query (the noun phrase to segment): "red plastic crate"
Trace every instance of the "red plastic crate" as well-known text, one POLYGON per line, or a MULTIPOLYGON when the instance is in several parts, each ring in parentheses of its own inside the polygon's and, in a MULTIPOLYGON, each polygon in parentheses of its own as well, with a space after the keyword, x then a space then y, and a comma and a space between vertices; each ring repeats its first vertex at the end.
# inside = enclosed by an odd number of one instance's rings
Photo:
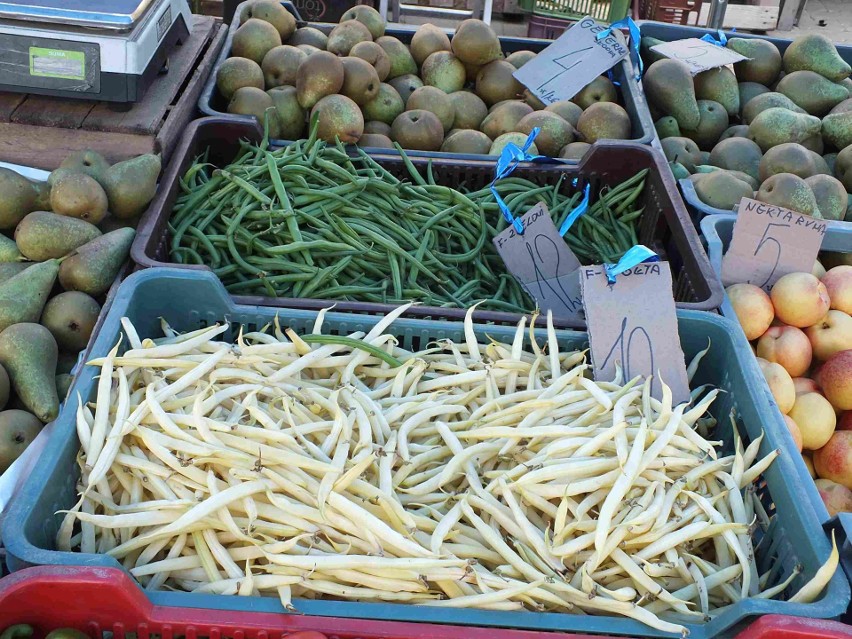
POLYGON ((849 639, 852 635, 852 626, 832 621, 775 615, 768 615, 759 619, 738 635, 735 639, 849 639))
POLYGON ((640 0, 639 5, 639 13, 641 19, 684 25, 688 24, 688 20, 691 12, 695 12, 699 15, 702 5, 702 0, 640 0))
MULTIPOLYGON (((114 639, 124 639, 127 633, 136 633, 136 639, 150 639, 154 634, 160 639, 198 639, 277 639, 299 632, 319 632, 331 639, 608 639, 604 636, 510 630, 309 616, 184 608, 169 608, 154 606, 130 577, 118 569, 71 567, 36 567, 17 572, 0 580, 0 631, 12 625, 24 623, 34 627, 36 639, 57 628, 74 628, 98 638, 105 632, 112 632, 114 639)), ((307 635, 299 639, 323 639, 315 635, 307 635)))

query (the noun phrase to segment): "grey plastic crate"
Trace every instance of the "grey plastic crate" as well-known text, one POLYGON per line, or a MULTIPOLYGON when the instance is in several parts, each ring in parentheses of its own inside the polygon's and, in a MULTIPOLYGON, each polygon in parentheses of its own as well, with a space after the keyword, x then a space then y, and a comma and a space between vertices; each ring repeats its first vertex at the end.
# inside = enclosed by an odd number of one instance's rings
MULTIPOLYGON (((736 324, 718 315, 693 311, 677 311, 681 343, 687 359, 712 344, 693 381, 695 385, 711 384, 723 390, 712 409, 720 425, 715 435, 732 451, 733 437, 729 416, 734 410, 741 435, 749 441, 764 433, 759 456, 778 448, 782 453, 765 474, 759 493, 768 512, 776 515, 767 533, 755 532, 756 553, 760 573, 773 569, 772 583, 786 578, 797 564, 804 568, 791 587, 795 590, 811 578, 828 556, 830 547, 793 460, 800 457, 782 420, 771 409, 765 386, 750 350, 736 324)), ((150 269, 132 274, 122 285, 90 355, 102 357, 116 344, 121 331, 120 318, 128 317, 142 337, 159 335, 161 316, 177 331, 188 331, 223 321, 232 327, 220 339, 232 340, 241 325, 253 330, 267 324, 278 314, 281 323, 301 333, 312 329, 317 311, 235 304, 212 273, 171 269, 150 269)), ((80 476, 76 460, 79 447, 74 418, 76 406, 72 401, 57 420, 55 433, 43 455, 39 472, 32 475, 15 499, 1 530, 13 572, 34 565, 120 566, 108 556, 55 551, 53 542, 63 515, 57 513, 76 503, 75 484, 80 476)), ((302 614, 328 616, 647 637, 671 637, 627 618, 553 613, 509 612, 322 600, 293 600, 302 614)), ((692 639, 731 637, 760 615, 773 613, 816 618, 835 618, 844 612, 850 600, 849 584, 841 574, 835 576, 819 600, 809 604, 749 598, 729 607, 708 623, 688 625, 692 639)), ((162 606, 243 611, 285 612, 277 598, 204 595, 179 592, 145 592, 153 604, 162 606)), ((389 329, 408 350, 442 338, 463 339, 462 322, 398 319, 389 329)), ((327 331, 343 333, 369 329, 379 321, 378 317, 329 312, 323 321, 327 331)), ((97 368, 85 367, 71 391, 88 401, 95 397, 97 368)), ((476 335, 511 342, 515 327, 475 324, 476 335)), ((587 333, 561 330, 556 332, 562 348, 587 348, 587 333)))
MULTIPOLYGON (((706 28, 677 25, 648 21, 637 21, 642 37, 651 37, 665 41, 671 41, 690 38, 699 38, 708 34, 716 36, 718 31, 706 28)), ((689 180, 679 180, 680 190, 697 227, 706 215, 726 214, 731 212, 705 205, 698 197, 693 185, 689 180)), ((793 40, 729 31, 723 31, 728 38, 734 37, 766 40, 776 45, 782 54, 793 40)), ((852 64, 852 46, 836 45, 838 52, 847 63, 852 64)), ((654 129, 652 145, 657 148, 661 148, 656 130, 654 129)), ((643 95, 645 89, 640 89, 643 95)))
MULTIPOLYGON (((612 69, 613 81, 619 85, 622 104, 630 117, 632 125, 632 136, 629 140, 642 144, 650 144, 655 135, 653 123, 644 95, 635 81, 632 65, 629 58, 622 61, 612 69)), ((241 4, 237 9, 223 46, 199 98, 198 108, 205 116, 215 116, 254 121, 253 117, 228 114, 226 111, 227 102, 217 93, 216 76, 219 68, 230 54, 234 34, 240 23, 241 4)), ((502 48, 506 54, 520 50, 539 52, 551 44, 551 40, 533 38, 499 37, 502 48)), ((481 160, 496 161, 496 156, 416 151, 405 151, 410 157, 429 157, 460 160, 481 160)), ((385 33, 409 44, 418 26, 392 23, 387 26, 385 33)), ((312 26, 328 34, 335 25, 328 23, 304 23, 292 3, 284 1, 282 5, 295 15, 299 26, 312 26)), ((398 151, 382 148, 362 147, 372 155, 399 156, 398 151)), ((453 29, 444 29, 450 36, 453 29)))

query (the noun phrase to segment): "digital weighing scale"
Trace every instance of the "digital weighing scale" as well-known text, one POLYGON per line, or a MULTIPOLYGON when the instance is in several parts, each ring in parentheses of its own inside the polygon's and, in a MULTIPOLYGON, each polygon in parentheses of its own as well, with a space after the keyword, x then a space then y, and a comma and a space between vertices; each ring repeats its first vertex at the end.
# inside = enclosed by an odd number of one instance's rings
POLYGON ((0 91, 6 91, 128 103, 140 100, 150 82, 167 67, 168 56, 172 47, 188 38, 193 18, 186 0, 0 0, 0 91))

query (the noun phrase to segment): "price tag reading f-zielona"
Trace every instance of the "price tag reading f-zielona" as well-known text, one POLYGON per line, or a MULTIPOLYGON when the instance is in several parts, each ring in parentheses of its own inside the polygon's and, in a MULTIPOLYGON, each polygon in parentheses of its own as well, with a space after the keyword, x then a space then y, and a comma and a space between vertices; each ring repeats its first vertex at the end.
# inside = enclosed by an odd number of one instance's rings
POLYGON ((570 99, 596 78, 610 69, 628 55, 628 48, 623 34, 615 28, 599 40, 596 36, 610 28, 587 16, 567 30, 555 41, 513 74, 516 79, 523 84, 541 101, 546 104, 570 99))
POLYGON ((725 286, 737 283, 750 283, 769 291, 777 280, 787 274, 795 272, 811 272, 815 262, 827 228, 825 221, 748 198, 741 198, 730 245, 722 261, 721 279, 725 286))
POLYGON ((629 380, 639 375, 646 378, 652 375, 652 395, 658 399, 662 397, 662 382, 670 388, 674 403, 689 401, 690 395, 685 361, 679 338, 670 267, 666 261, 640 264, 617 276, 614 284, 610 284, 602 266, 580 267, 580 282, 588 329, 592 363, 596 379, 609 381, 615 378, 617 363, 622 367, 624 379, 629 380))

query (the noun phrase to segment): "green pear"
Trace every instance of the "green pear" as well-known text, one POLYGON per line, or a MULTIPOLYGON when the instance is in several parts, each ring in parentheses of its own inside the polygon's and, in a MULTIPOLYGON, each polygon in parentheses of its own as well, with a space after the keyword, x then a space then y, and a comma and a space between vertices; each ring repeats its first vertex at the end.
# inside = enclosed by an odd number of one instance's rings
POLYGON ((817 73, 806 70, 802 70, 786 74, 778 83, 776 87, 777 92, 784 94, 799 106, 809 113, 820 117, 828 113, 832 108, 845 100, 849 97, 849 91, 845 86, 834 83, 817 73))
POLYGON ((752 120, 749 126, 749 138, 755 141, 764 152, 774 146, 789 142, 801 143, 811 136, 820 132, 821 122, 819 118, 805 114, 801 114, 779 107, 774 107, 761 112, 752 120))
POLYGON ((643 82, 648 100, 666 115, 671 115, 676 119, 681 129, 694 129, 698 127, 701 117, 697 102, 694 81, 688 66, 681 61, 670 59, 664 59, 653 63, 648 68, 644 77, 643 82))
POLYGON ((90 149, 86 149, 73 152, 62 161, 59 166, 60 169, 67 169, 73 173, 83 173, 93 178, 103 186, 103 177, 110 166, 107 160, 97 152, 90 149))
POLYGON ((40 317, 57 277, 59 270, 59 260, 49 260, 29 267, 0 284, 0 331, 14 324, 21 322, 37 322, 40 317))
POLYGON ((128 256, 136 231, 130 228, 122 228, 103 235, 89 242, 64 259, 59 269, 59 281, 67 291, 81 291, 93 297, 97 297, 106 293, 118 275, 128 256))
POLYGON ((25 322, 12 325, 0 332, 0 362, 9 375, 12 387, 20 400, 37 418, 46 423, 56 418, 59 408, 59 401, 55 379, 58 355, 58 347, 54 338, 48 329, 40 324, 25 322))
POLYGON ((726 110, 728 115, 732 117, 737 116, 740 110, 740 99, 739 86, 736 77, 732 71, 726 67, 719 67, 697 74, 694 78, 695 97, 700 100, 710 100, 721 104, 726 110))
POLYGON ((748 59, 734 64, 734 69, 739 82, 753 82, 768 86, 776 81, 782 67, 782 57, 777 47, 767 40, 755 38, 729 38, 726 47, 748 58, 748 59))
POLYGON ((16 275, 33 265, 32 263, 24 262, 14 262, 4 263, 0 262, 0 284, 2 284, 16 275))
POLYGON ((109 211, 116 217, 120 219, 127 219, 136 217, 144 211, 156 194, 157 181, 161 168, 161 159, 159 155, 151 154, 145 154, 118 163, 110 167, 104 175, 104 186, 109 204, 109 211))
POLYGON ((31 261, 41 261, 63 257, 77 248, 101 235, 97 227, 82 219, 41 211, 36 211, 29 214, 20 222, 15 231, 15 241, 22 254, 31 261))
POLYGON ((783 60, 785 71, 790 73, 802 70, 807 70, 815 72, 833 82, 840 82, 849 76, 852 71, 852 67, 843 60, 831 40, 820 34, 806 34, 795 39, 784 52, 783 60))
POLYGON ((824 140, 830 143, 836 148, 841 150, 852 144, 852 111, 847 111, 827 115, 822 119, 822 136, 824 140))
POLYGON ((0 263, 7 263, 20 261, 25 259, 15 242, 11 239, 0 233, 0 263))
POLYGON ((0 167, 0 230, 12 230, 24 216, 35 209, 35 205, 38 195, 31 182, 16 172, 6 168, 0 167))

